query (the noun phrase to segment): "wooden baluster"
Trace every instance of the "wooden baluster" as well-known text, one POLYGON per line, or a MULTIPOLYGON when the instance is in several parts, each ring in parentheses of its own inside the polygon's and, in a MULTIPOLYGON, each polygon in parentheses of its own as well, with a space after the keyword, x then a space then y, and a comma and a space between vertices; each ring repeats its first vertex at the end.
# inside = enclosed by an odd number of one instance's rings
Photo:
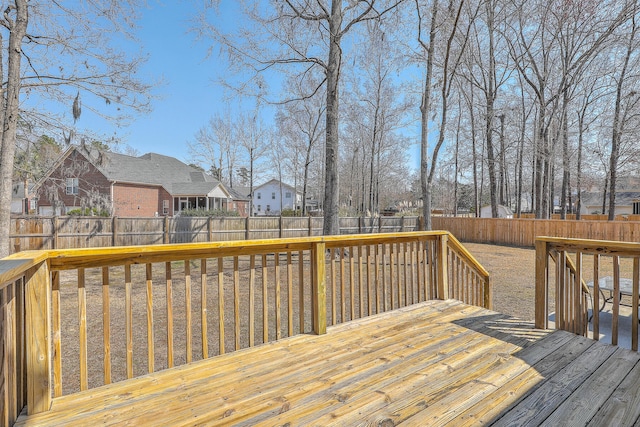
POLYGON ((173 327, 173 303, 172 280, 171 262, 165 262, 166 296, 167 329, 167 359, 168 367, 170 368, 174 366, 174 345, 173 340, 174 336, 173 327))
POLYGON ((354 247, 349 247, 349 266, 350 288, 350 320, 353 320, 355 317, 355 274, 354 251, 355 251, 354 247))
POLYGON ((338 253, 340 257, 340 296, 341 312, 340 310, 341 316, 341 322, 344 323, 346 314, 346 306, 345 283, 345 267, 344 263, 345 253, 345 248, 341 248, 338 253))
POLYGON ((185 259, 184 264, 185 286, 185 321, 186 343, 186 362, 188 363, 192 362, 192 351, 193 353, 192 344, 192 317, 191 294, 191 289, 192 285, 191 280, 190 261, 185 259))
POLYGON ((593 335, 593 340, 599 340, 599 319, 600 297, 599 278, 600 254, 593 254, 593 280, 594 285, 593 290, 593 308, 592 313, 593 335))
POLYGON ((79 341, 79 352, 80 374, 80 390, 88 390, 87 357, 87 324, 86 299, 85 276, 85 271, 82 267, 77 270, 78 292, 78 319, 79 341))
POLYGON ((203 359, 209 358, 208 349, 208 338, 207 305, 207 263, 206 259, 201 259, 201 335, 202 349, 203 359))
POLYGON ((255 345, 255 255, 250 255, 250 267, 249 290, 249 346, 252 347, 255 345))
POLYGON ((268 290, 267 263, 267 258, 266 254, 262 254, 262 263, 261 267, 262 273, 262 288, 263 300, 262 298, 263 306, 263 343, 269 342, 268 336, 268 332, 269 327, 268 322, 268 295, 267 288, 268 290))
POLYGON ((638 351, 638 325, 639 321, 638 314, 638 303, 640 300, 640 258, 636 255, 633 259, 632 291, 632 305, 633 309, 632 314, 632 351, 638 351))
POLYGON ((103 303, 103 327, 104 331, 103 335, 104 343, 104 384, 111 384, 111 356, 110 333, 110 325, 111 321, 110 317, 110 301, 109 290, 110 286, 109 273, 109 267, 102 267, 102 281, 103 303))
POLYGON ((134 378, 133 365, 133 320, 132 297, 132 289, 131 266, 129 263, 124 266, 125 280, 125 318, 126 362, 126 370, 127 378, 134 378))
POLYGON ((279 257, 280 255, 277 251, 274 255, 274 268, 275 290, 275 316, 276 340, 280 340, 282 338, 281 329, 281 291, 280 274, 279 257))
POLYGON ((146 263, 146 285, 147 307, 147 329, 148 351, 148 372, 153 373, 155 369, 154 364, 155 357, 154 340, 154 327, 153 304, 153 292, 152 269, 152 263, 146 263))
POLYGON ((611 341, 612 345, 618 345, 619 321, 620 295, 620 275, 619 260, 619 256, 613 256, 613 277, 614 281, 613 285, 614 293, 613 297, 612 332, 611 331, 612 336, 611 341))
POLYGON ((218 295, 219 339, 219 354, 221 355, 225 353, 225 309, 224 286, 224 267, 223 263, 224 261, 223 257, 218 257, 218 265, 217 270, 218 276, 218 295))
POLYGON ((299 293, 299 315, 300 333, 305 333, 305 311, 304 280, 304 252, 299 250, 298 255, 298 273, 299 281, 298 279, 299 293))
POLYGON ((288 336, 290 337, 294 334, 293 321, 293 274, 292 255, 291 251, 287 251, 287 295, 288 309, 287 307, 288 319, 287 323, 288 329, 288 336))
POLYGON ((239 278, 239 260, 236 255, 233 260, 234 278, 234 322, 235 328, 234 332, 235 342, 235 350, 239 350, 241 346, 240 339, 240 306, 239 301, 240 297, 239 278))

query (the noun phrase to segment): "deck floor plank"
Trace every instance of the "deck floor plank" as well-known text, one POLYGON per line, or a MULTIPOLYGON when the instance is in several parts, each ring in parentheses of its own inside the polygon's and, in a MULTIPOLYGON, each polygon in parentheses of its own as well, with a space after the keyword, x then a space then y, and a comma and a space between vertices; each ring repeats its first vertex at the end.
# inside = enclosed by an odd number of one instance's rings
POLYGON ((426 302, 330 327, 326 335, 300 335, 67 396, 54 399, 51 411, 33 416, 20 416, 16 426, 131 425, 177 426, 204 425, 433 425, 523 424, 575 425, 614 419, 626 424, 636 422, 640 414, 640 398, 634 393, 640 377, 639 355, 561 331, 536 331, 530 323, 452 300, 426 302))

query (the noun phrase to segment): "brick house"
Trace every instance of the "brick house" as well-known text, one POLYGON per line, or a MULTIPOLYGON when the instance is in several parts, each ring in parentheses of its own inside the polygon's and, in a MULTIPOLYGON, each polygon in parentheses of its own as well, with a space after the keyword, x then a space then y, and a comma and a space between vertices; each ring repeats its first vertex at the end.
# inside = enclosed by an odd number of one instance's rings
POLYGON ((129 217, 174 216, 187 209, 213 209, 230 210, 233 200, 231 194, 221 183, 205 173, 174 158, 154 153, 148 153, 138 157, 103 151, 89 150, 72 145, 66 150, 47 174, 35 186, 34 193, 37 198, 37 212, 41 215, 63 215, 74 209, 91 208, 99 212, 106 212, 114 216, 129 217))

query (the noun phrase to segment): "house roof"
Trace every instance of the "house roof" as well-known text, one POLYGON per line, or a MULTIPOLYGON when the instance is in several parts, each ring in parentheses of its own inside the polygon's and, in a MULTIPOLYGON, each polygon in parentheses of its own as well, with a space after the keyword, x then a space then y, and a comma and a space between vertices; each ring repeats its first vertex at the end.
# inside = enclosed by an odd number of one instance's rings
POLYGON ((104 151, 93 150, 87 151, 81 150, 76 146, 71 146, 60 158, 45 177, 39 182, 38 186, 56 169, 60 166, 73 151, 77 151, 86 158, 111 182, 161 186, 173 195, 204 195, 208 194, 219 186, 227 192, 219 181, 203 172, 182 162, 176 158, 154 153, 148 153, 138 157, 104 151))
POLYGON ((139 157, 135 157, 109 152, 103 152, 104 159, 96 165, 104 174, 106 178, 112 181, 144 184, 161 185, 170 193, 174 195, 181 194, 207 194, 221 183, 210 176, 174 158, 155 153, 148 153, 139 157))
MULTIPOLYGON (((631 206, 633 202, 640 201, 640 191, 616 191, 616 206, 631 206)), ((586 192, 582 194, 582 200, 581 202, 583 206, 602 206, 603 198, 603 192, 586 192)), ((608 206, 609 201, 608 196, 606 202, 608 206)))
MULTIPOLYGON (((254 186, 254 191, 255 191, 269 184, 282 185, 282 187, 292 191, 295 192, 297 191, 294 187, 285 183, 280 183, 282 182, 276 179, 272 179, 262 184, 255 187, 254 186)), ((300 193, 301 192, 297 192, 299 195, 300 193)))
POLYGON ((233 200, 249 201, 250 200, 249 193, 249 188, 247 187, 230 187, 232 188, 227 188, 227 189, 231 196, 233 200))

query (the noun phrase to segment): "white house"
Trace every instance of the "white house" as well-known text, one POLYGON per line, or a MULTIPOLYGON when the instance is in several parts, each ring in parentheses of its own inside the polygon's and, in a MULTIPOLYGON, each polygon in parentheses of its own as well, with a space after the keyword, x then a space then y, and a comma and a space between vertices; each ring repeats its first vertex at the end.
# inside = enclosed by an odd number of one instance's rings
POLYGON ((254 188, 252 202, 252 215, 259 216, 271 215, 276 216, 280 215, 281 211, 285 209, 295 209, 302 204, 302 193, 296 192, 295 188, 275 179, 274 179, 254 188))

